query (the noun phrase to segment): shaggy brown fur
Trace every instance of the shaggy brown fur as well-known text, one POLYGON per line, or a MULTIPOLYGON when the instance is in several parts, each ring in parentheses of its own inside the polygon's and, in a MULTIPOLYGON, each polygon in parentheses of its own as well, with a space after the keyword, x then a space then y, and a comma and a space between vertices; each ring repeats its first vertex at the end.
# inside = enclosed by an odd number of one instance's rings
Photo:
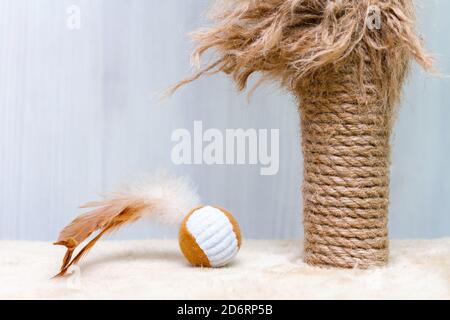
MULTIPOLYGON (((294 93, 301 93, 301 89, 309 79, 331 67, 347 66, 350 60, 355 67, 362 71, 369 71, 373 78, 380 80, 382 94, 392 103, 397 102, 409 60, 413 58, 428 70, 432 66, 432 60, 424 51, 415 30, 414 8, 411 0, 227 0, 218 2, 211 12, 211 17, 215 25, 192 34, 197 43, 192 58, 193 62, 199 67, 202 55, 209 49, 213 49, 216 55, 212 62, 204 67, 194 76, 179 83, 173 90, 204 75, 223 72, 232 76, 240 90, 245 89, 249 76, 256 72, 262 72, 263 80, 278 80, 294 93), (381 13, 381 30, 370 30, 366 24, 372 6, 377 6, 381 13), (371 60, 371 70, 365 70, 366 60, 371 60)), ((367 73, 359 72, 360 77, 366 77, 367 73)), ((361 87, 354 89, 364 92, 361 87)), ((359 84, 364 85, 363 78, 359 84)))

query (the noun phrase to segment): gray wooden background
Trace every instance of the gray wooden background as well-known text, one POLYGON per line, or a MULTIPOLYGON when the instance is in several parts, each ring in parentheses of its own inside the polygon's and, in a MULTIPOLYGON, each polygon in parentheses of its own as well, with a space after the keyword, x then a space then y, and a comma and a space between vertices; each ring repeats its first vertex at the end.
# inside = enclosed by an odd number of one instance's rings
MULTIPOLYGON (((178 174, 188 174, 197 183, 204 202, 223 205, 237 215, 246 238, 290 238, 301 236, 301 210, 300 187, 302 162, 299 149, 298 117, 293 99, 289 95, 275 87, 267 85, 257 92, 248 104, 246 94, 237 94, 231 82, 220 75, 202 80, 185 88, 170 100, 159 101, 158 93, 190 72, 188 55, 191 43, 185 34, 203 24, 202 14, 210 3, 205 0, 0 0, 0 239, 53 240, 61 227, 79 213, 77 205, 96 198, 99 192, 113 190, 129 179, 162 167, 178 174), (280 128, 280 172, 274 176, 260 176, 258 166, 176 166, 171 164, 170 153, 173 144, 170 139, 172 131, 177 128, 192 128, 194 120, 203 120, 204 126, 218 128, 280 128), (67 28, 68 9, 73 4, 80 8, 81 22, 79 31, 67 28)), ((392 191, 390 229, 393 238, 426 238, 450 235, 450 79, 427 76, 416 67, 407 86, 393 141, 392 191)), ((426 39, 427 47, 437 56, 440 72, 450 75, 450 0, 421 0, 419 4, 419 29, 426 39)), ((142 223, 117 234, 121 238, 149 238, 175 235, 174 230, 142 223)))

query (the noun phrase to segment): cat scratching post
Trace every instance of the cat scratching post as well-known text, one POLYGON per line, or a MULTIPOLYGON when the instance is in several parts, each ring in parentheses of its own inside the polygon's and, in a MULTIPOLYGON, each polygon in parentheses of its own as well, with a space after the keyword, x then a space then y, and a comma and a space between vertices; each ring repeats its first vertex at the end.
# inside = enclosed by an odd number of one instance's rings
POLYGON ((193 34, 198 43, 193 57, 199 62, 203 53, 210 49, 215 51, 213 62, 202 69, 193 77, 182 82, 180 86, 205 74, 224 72, 234 79, 240 90, 245 88, 250 75, 260 71, 263 80, 275 80, 295 95, 299 103, 304 161, 304 179, 303 188, 305 241, 304 260, 311 265, 345 268, 365 268, 385 265, 388 260, 388 222, 390 141, 394 115, 410 60, 414 59, 426 68, 431 67, 431 60, 424 52, 415 31, 414 8, 411 0, 231 0, 220 2, 214 10, 212 27, 193 34))

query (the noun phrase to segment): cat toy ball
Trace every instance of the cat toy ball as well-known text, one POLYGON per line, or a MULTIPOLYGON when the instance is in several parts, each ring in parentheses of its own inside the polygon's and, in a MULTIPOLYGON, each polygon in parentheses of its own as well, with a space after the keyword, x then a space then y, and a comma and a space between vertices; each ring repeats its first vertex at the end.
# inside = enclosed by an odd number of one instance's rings
POLYGON ((239 250, 241 243, 241 235, 239 226, 235 218, 228 212, 224 209, 210 206, 205 206, 193 210, 183 221, 179 233, 179 241, 180 247, 184 255, 192 265, 204 267, 221 267, 226 265, 232 260, 239 250))

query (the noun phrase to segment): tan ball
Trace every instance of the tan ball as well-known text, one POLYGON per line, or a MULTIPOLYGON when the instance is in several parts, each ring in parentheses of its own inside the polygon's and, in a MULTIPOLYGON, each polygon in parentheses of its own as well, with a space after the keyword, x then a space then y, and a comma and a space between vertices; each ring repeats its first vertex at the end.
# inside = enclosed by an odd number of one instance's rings
POLYGON ((203 206, 193 210, 186 216, 181 225, 179 233, 179 243, 181 250, 188 261, 194 266, 211 267, 221 267, 226 265, 235 257, 241 246, 241 234, 239 226, 235 218, 226 210, 218 207, 208 206, 203 206))

